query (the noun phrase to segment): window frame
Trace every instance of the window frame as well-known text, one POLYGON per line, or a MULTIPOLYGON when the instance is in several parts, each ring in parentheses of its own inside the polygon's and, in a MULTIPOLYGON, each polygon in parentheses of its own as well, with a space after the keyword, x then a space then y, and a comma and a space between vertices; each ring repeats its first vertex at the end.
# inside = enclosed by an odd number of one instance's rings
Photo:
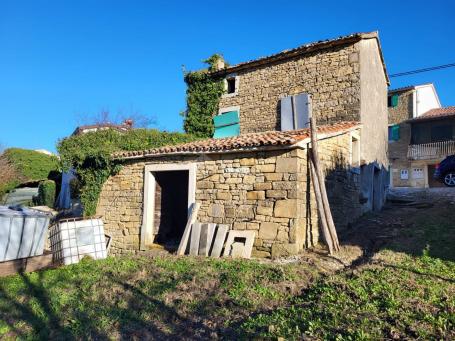
POLYGON ((355 131, 354 131, 350 133, 350 138, 349 159, 349 164, 352 172, 358 174, 360 174, 361 166, 361 138, 359 133, 355 131), (355 147, 356 151, 353 151, 355 147), (353 159, 355 158, 356 160, 353 159))
POLYGON ((226 98, 231 97, 238 95, 239 87, 239 77, 238 75, 234 73, 235 74, 229 74, 223 79, 224 89, 224 93, 222 94, 222 98, 226 98), (230 93, 226 92, 228 91, 228 79, 235 79, 234 87, 235 86, 234 92, 230 93))

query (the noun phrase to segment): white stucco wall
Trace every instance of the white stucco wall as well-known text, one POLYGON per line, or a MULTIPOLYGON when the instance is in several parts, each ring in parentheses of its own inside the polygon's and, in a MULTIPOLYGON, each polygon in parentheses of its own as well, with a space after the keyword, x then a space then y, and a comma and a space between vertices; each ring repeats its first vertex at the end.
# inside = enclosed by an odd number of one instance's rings
POLYGON ((413 109, 414 107, 413 117, 417 117, 423 114, 429 110, 432 109, 441 107, 439 100, 434 87, 432 84, 417 86, 413 96, 414 104, 413 109))

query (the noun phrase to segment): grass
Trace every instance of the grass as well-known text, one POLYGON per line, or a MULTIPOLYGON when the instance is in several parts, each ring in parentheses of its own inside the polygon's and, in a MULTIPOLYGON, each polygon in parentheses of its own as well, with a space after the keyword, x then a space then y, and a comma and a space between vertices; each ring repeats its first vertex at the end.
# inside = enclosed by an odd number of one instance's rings
MULTIPOLYGON (((394 264, 382 262, 365 267, 361 271, 340 274, 321 279, 302 295, 292 299, 288 306, 280 308, 272 312, 251 317, 241 325, 247 336, 283 336, 291 339, 300 338, 302 334, 319 339, 375 339, 394 338, 449 339, 455 337, 454 329, 455 321, 455 263, 445 262, 426 256, 415 258, 404 256, 400 263, 394 264)), ((382 256, 388 256, 386 251, 382 256)))
MULTIPOLYGON (((324 271, 309 263, 276 264, 253 261, 164 256, 125 256, 98 261, 87 259, 78 264, 30 274, 22 274, 0 279, 0 337, 4 339, 156 339, 274 339, 281 337, 288 339, 365 340, 394 339, 455 339, 455 263, 451 251, 442 253, 447 244, 453 245, 455 213, 451 205, 445 211, 428 218, 430 211, 415 211, 409 219, 409 223, 368 259, 359 265, 336 271, 324 271), (412 247, 408 250, 402 240, 407 240, 412 247)), ((387 228, 382 225, 380 234, 387 233, 387 228)))

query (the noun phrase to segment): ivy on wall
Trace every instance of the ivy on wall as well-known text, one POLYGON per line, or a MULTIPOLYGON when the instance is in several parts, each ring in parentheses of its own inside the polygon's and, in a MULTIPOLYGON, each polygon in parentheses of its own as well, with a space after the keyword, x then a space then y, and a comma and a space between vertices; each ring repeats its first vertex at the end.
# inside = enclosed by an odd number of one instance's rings
POLYGON ((80 197, 84 210, 84 216, 91 216, 95 214, 99 196, 103 185, 110 176, 115 174, 119 171, 121 167, 120 163, 112 159, 111 154, 118 151, 139 150, 154 148, 162 146, 187 142, 195 140, 195 137, 183 133, 165 132, 159 131, 155 129, 134 129, 124 133, 120 133, 114 130, 105 130, 94 132, 85 133, 81 135, 71 136, 59 141, 57 147, 60 157, 61 167, 66 170, 72 167, 76 172, 80 182, 80 197))
POLYGON ((208 65, 208 69, 185 73, 184 79, 187 85, 186 97, 187 109, 185 114, 184 127, 186 132, 195 136, 205 138, 213 136, 214 128, 212 119, 214 114, 218 111, 219 102, 221 96, 224 92, 224 87, 223 80, 212 77, 210 71, 215 71, 215 66, 222 58, 218 53, 203 61, 208 65))

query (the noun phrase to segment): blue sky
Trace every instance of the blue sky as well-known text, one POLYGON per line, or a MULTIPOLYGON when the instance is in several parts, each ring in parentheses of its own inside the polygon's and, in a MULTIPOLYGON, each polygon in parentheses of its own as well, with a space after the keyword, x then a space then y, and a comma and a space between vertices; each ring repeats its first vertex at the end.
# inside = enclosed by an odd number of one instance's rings
MULTIPOLYGON (((389 73, 393 73, 455 62, 455 26, 453 22, 455 1, 294 1, 122 1, 80 0, 40 1, 0 0, 0 144, 7 147, 43 148, 55 151, 56 141, 72 132, 77 125, 103 110, 108 110, 115 116, 119 113, 127 114, 133 112, 156 118, 158 128, 173 131, 182 129, 182 119, 179 114, 185 107, 185 86, 182 75, 182 64, 189 70, 202 68, 201 60, 216 52, 224 54, 226 60, 232 64, 252 59, 306 43, 356 32, 379 30, 385 59, 389 73)), ((429 82, 434 82, 443 106, 455 105, 455 68, 392 79, 392 87, 429 82)))

